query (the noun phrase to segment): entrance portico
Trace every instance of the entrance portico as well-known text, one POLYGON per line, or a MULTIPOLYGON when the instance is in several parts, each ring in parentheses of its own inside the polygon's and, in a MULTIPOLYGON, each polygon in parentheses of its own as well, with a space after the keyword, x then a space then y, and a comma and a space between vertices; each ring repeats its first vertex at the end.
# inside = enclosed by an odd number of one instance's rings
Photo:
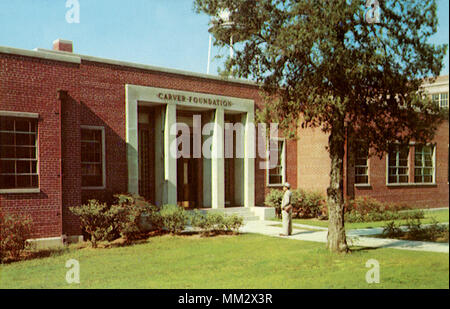
MULTIPOLYGON (((186 196, 191 201, 193 196, 201 195, 193 205, 199 208, 223 208, 227 205, 254 207, 255 144, 254 115, 254 100, 159 88, 131 85, 126 85, 126 130, 128 177, 128 189, 130 193, 141 193, 148 190, 154 193, 154 203, 159 204, 177 204, 179 197, 186 196), (173 126, 177 123, 187 123, 186 114, 201 115, 201 158, 197 161, 178 161, 176 154, 178 128, 173 126), (234 148, 238 145, 244 149, 241 157, 225 158, 225 123, 231 120, 242 125, 243 132, 232 137, 234 148), (142 175, 147 175, 143 153, 139 147, 149 147, 153 159, 153 172, 148 174, 153 178, 146 182, 142 175), (197 171, 202 177, 195 179, 197 189, 202 191, 188 194, 183 194, 193 177, 189 177, 197 171), (152 139, 147 140, 139 128, 146 128, 153 132, 152 139), (211 147, 211 157, 205 156, 205 148, 211 147), (147 109, 149 117, 143 117, 142 109, 147 109)), ((191 147, 197 147, 199 140, 190 142, 191 147)), ((191 124, 187 124, 187 128, 194 129, 191 124)))

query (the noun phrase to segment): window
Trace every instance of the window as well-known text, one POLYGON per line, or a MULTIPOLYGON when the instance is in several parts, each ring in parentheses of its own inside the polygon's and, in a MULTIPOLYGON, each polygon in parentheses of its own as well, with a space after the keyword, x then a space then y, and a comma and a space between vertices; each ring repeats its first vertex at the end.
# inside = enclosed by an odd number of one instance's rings
POLYGON ((437 94, 432 94, 432 100, 439 103, 439 106, 442 108, 448 108, 448 93, 435 93, 437 94))
POLYGON ((415 171, 414 182, 417 183, 434 183, 434 147, 430 145, 424 146, 425 145, 420 145, 415 147, 415 166, 414 173, 415 171))
POLYGON ((368 151, 360 147, 359 146, 357 152, 356 150, 355 159, 355 184, 369 184, 368 169, 368 151))
POLYGON ((17 189, 34 189, 39 188, 38 177, 37 130, 37 118, 25 118, 5 116, 0 116, 0 190, 17 189))
POLYGON ((105 176, 104 143, 104 127, 82 127, 81 132, 81 163, 82 183, 82 187, 87 188, 103 188, 105 185, 105 176))
MULTIPOLYGON (((278 152, 272 151, 269 152, 269 156, 277 155, 277 159, 276 164, 273 168, 268 167, 268 185, 280 185, 284 184, 285 180, 285 140, 276 140, 275 143, 277 151, 278 152)), ((271 144, 273 144, 273 139, 271 144)), ((271 160, 268 161, 272 163, 271 160)))
POLYGON ((408 163, 409 151, 409 147, 405 146, 397 145, 393 146, 391 151, 389 151, 388 158, 388 184, 403 183, 408 183, 409 179, 409 170, 408 163))

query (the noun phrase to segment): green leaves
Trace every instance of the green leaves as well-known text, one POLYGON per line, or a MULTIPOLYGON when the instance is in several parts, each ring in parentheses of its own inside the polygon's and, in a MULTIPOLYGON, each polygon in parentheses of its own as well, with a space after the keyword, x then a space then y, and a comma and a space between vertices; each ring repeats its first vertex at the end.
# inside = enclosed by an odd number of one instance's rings
POLYGON ((298 114, 304 114, 304 126, 322 126, 327 132, 336 126, 335 122, 345 120, 353 124, 351 131, 356 136, 366 136, 372 140, 371 145, 379 151, 385 151, 386 141, 399 141, 407 132, 415 138, 431 140, 436 125, 443 116, 425 100, 417 100, 416 93, 425 76, 438 75, 443 67, 442 61, 448 46, 437 46, 427 43, 429 37, 436 32, 437 22, 435 0, 423 0, 381 1, 381 23, 371 24, 364 22, 365 1, 357 0, 348 1, 290 0, 195 0, 196 11, 212 15, 221 8, 230 8, 234 24, 231 29, 213 29, 217 45, 227 46, 230 42, 222 36, 224 31, 238 35, 241 41, 235 44, 235 58, 228 60, 225 73, 233 72, 234 76, 254 79, 261 83, 263 89, 270 95, 264 111, 265 119, 277 119, 285 130, 298 123, 298 114))

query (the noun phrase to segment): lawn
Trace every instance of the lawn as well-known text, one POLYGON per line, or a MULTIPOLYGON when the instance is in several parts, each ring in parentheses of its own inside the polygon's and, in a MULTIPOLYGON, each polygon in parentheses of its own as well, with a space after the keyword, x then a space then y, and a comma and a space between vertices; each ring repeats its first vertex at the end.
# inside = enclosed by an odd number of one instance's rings
POLYGON ((162 236, 151 238, 145 243, 131 246, 106 249, 77 249, 71 247, 49 257, 13 263, 0 266, 0 288, 193 288, 241 288, 245 289, 258 288, 443 288, 449 289, 449 263, 448 254, 409 251, 390 249, 359 249, 347 255, 337 255, 329 253, 322 243, 318 243, 276 238, 252 234, 245 234, 237 236, 221 236, 208 238, 173 236, 162 236), (65 282, 66 271, 65 264, 68 259, 75 259, 80 262, 81 274, 81 283, 77 285, 70 285, 65 282), (368 284, 365 280, 366 273, 369 269, 364 266, 369 259, 376 259, 380 265, 380 284, 368 284))
MULTIPOLYGON (((424 210, 425 218, 420 220, 424 224, 432 223, 433 217, 436 221, 444 223, 445 222, 449 222, 449 209, 441 210, 430 211, 424 210)), ((355 229, 359 229, 380 227, 384 227, 388 223, 392 221, 390 220, 386 221, 366 222, 345 223, 346 230, 355 229)), ((293 219, 293 222, 307 225, 323 227, 328 227, 328 220, 308 219, 293 219)), ((406 224, 407 220, 395 220, 396 223, 406 224)), ((280 219, 276 219, 276 221, 281 221, 280 219)))

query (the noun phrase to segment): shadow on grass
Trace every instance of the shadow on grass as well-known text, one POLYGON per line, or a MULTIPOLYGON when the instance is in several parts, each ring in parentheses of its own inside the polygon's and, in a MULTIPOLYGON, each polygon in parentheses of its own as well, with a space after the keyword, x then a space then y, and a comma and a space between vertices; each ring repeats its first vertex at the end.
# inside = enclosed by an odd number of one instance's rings
POLYGON ((380 247, 351 247, 350 250, 350 252, 360 252, 376 250, 380 249, 380 247))
POLYGON ((21 252, 20 256, 12 257, 6 257, 2 262, 2 264, 11 264, 11 263, 23 261, 35 259, 39 259, 62 255, 68 252, 70 249, 66 247, 62 247, 64 248, 43 249, 37 250, 29 250, 21 252))

